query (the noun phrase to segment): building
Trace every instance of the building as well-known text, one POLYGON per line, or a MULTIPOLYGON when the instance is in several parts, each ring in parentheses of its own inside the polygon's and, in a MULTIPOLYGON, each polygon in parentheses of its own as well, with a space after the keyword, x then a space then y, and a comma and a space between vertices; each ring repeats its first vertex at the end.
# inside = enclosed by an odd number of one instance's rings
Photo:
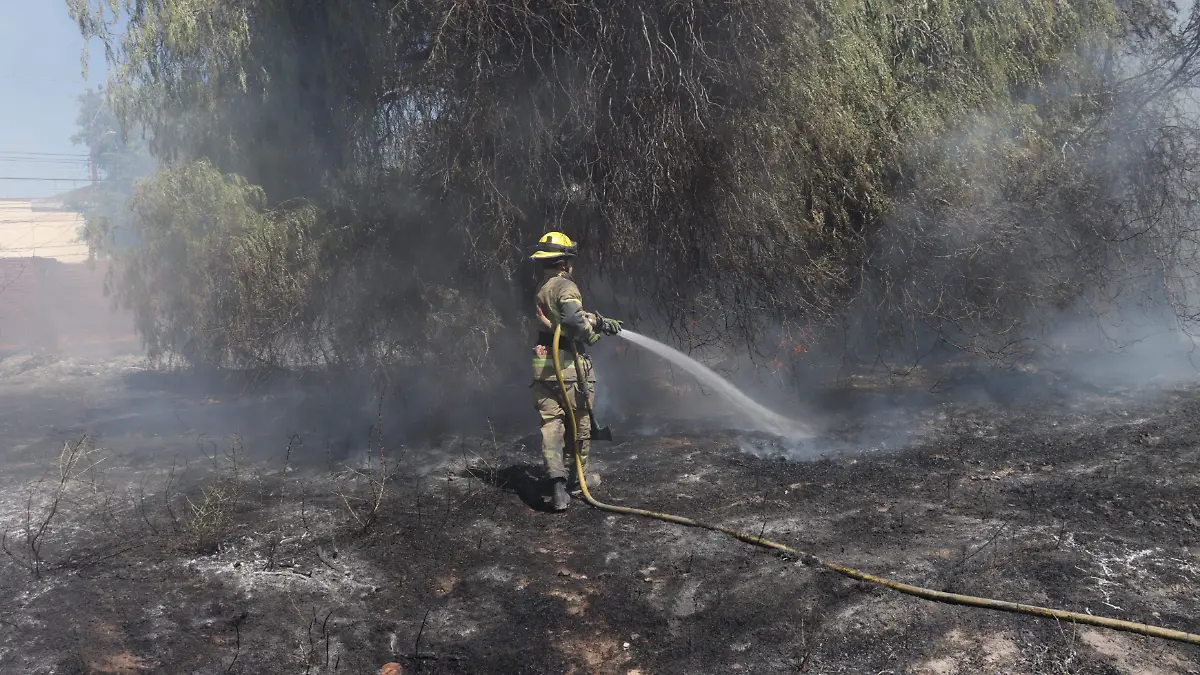
POLYGON ((87 261, 89 252, 87 245, 78 241, 78 232, 83 223, 83 216, 77 212, 65 210, 60 200, 12 200, 0 199, 0 258, 45 258, 67 263, 77 263, 87 261))
POLYGON ((66 207, 62 197, 45 199, 0 199, 0 355, 21 351, 126 351, 139 346, 130 312, 116 309, 104 286, 108 267, 104 260, 89 261, 89 247, 77 239, 83 222, 83 215, 66 207))

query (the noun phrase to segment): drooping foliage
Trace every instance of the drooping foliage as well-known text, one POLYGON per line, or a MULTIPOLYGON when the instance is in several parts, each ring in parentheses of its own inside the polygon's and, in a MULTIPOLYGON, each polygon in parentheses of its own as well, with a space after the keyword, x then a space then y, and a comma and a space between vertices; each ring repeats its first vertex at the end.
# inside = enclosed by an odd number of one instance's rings
POLYGON ((84 34, 105 37, 115 68, 109 99, 130 125, 145 127, 162 170, 139 188, 131 206, 141 247, 125 255, 126 290, 152 351, 210 363, 384 364, 409 359, 484 371, 498 337, 523 332, 528 275, 522 257, 540 232, 559 228, 582 242, 584 282, 690 344, 736 338, 761 343, 766 325, 813 325, 875 351, 943 344, 1000 355, 1045 311, 1075 306, 1147 276, 1185 313, 1197 143, 1183 95, 1195 82, 1196 20, 1180 22, 1169 3, 1078 0, 778 0, 672 2, 200 0, 68 0, 84 34))

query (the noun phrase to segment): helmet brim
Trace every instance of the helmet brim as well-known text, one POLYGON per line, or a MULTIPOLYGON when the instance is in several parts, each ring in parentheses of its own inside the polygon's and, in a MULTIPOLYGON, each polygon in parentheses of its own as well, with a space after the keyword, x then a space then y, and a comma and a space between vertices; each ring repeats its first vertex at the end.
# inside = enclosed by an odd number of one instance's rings
POLYGON ((551 261, 566 258, 570 258, 575 256, 577 251, 577 246, 572 242, 567 245, 565 245, 544 240, 538 242, 531 257, 532 260, 543 261, 551 261))
POLYGON ((574 253, 565 252, 543 251, 537 251, 530 256, 530 260, 539 261, 550 261, 562 259, 570 259, 575 257, 574 253))

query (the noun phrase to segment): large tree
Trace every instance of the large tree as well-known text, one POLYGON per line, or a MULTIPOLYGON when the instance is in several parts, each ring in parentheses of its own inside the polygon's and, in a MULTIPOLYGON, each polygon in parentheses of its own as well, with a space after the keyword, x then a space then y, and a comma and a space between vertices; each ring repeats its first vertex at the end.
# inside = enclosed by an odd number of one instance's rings
POLYGON ((114 68, 108 99, 129 126, 146 128, 162 170, 138 188, 133 213, 142 248, 124 258, 131 281, 125 291, 154 350, 214 363, 428 363, 483 372, 499 335, 516 335, 524 312, 521 264, 527 245, 546 229, 561 229, 582 241, 586 274, 635 314, 693 344, 734 337, 761 344, 767 326, 813 325, 871 352, 945 345, 1000 355, 1044 312, 1091 302, 1137 277, 1157 275, 1160 296, 1178 301, 1190 260, 1196 133, 1182 95, 1195 83, 1198 26, 1166 2, 1093 0, 776 0, 671 2, 376 0, 68 0, 84 34, 105 38, 114 68))

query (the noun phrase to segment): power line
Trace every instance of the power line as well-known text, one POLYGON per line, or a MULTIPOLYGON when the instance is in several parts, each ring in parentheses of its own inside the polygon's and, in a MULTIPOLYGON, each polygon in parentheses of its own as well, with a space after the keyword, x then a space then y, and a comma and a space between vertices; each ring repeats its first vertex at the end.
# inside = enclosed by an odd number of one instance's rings
POLYGON ((86 154, 82 155, 26 155, 14 153, 0 153, 0 157, 22 160, 37 161, 76 161, 88 159, 91 155, 86 154))
POLYGON ((52 154, 9 152, 0 151, 0 156, 24 159, 58 160, 63 159, 71 160, 72 159, 84 159, 90 156, 92 153, 52 154))
POLYGON ((90 163, 90 160, 84 159, 61 159, 39 158, 12 158, 0 156, 0 162, 9 163, 53 164, 68 165, 85 165, 90 163))
POLYGON ((54 181, 77 182, 107 182, 107 179, 99 179, 95 180, 86 177, 80 178, 65 178, 43 177, 16 177, 0 176, 0 180, 23 181, 54 181))
POLYGON ((26 159, 44 159, 48 160, 71 159, 84 159, 92 155, 92 152, 84 153, 76 153, 48 154, 32 153, 8 152, 0 151, 0 156, 11 157, 26 159))
POLYGON ((5 150, 0 150, 0 155, 26 155, 44 157, 66 157, 85 158, 89 156, 89 153, 63 153, 41 152, 27 151, 5 150))

